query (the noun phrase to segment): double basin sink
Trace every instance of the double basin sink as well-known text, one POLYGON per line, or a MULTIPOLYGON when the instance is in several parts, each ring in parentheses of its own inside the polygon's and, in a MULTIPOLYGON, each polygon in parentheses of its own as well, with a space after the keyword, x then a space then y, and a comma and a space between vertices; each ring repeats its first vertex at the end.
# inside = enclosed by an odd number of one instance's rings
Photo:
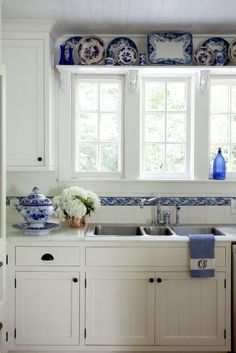
POLYGON ((174 235, 183 236, 187 236, 190 234, 212 234, 215 236, 222 236, 226 234, 218 228, 213 226, 203 225, 187 225, 159 226, 147 226, 116 224, 99 224, 97 225, 89 225, 85 232, 85 236, 139 236, 169 236, 174 235))

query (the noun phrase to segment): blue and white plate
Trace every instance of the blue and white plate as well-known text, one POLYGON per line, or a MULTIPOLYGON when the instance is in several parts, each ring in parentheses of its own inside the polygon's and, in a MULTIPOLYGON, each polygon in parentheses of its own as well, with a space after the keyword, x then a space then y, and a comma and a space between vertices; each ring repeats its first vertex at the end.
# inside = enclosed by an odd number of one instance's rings
POLYGON ((100 64, 104 62, 105 56, 105 45, 104 41, 100 38, 96 36, 86 36, 88 37, 83 37, 78 44, 78 54, 80 59, 80 63, 86 65, 96 64, 100 64))
POLYGON ((14 226, 12 227, 18 230, 23 231, 24 234, 29 235, 43 235, 47 234, 52 230, 58 229, 61 225, 56 223, 49 223, 49 222, 44 224, 44 227, 40 228, 34 228, 30 227, 30 225, 26 223, 15 224, 11 225, 14 226))
POLYGON ((137 62, 138 54, 136 50, 134 48, 125 46, 118 51, 117 56, 117 63, 120 65, 133 65, 137 62))
POLYGON ((155 65, 159 64, 166 65, 177 65, 181 64, 184 65, 188 65, 192 63, 193 58, 193 54, 192 33, 164 32, 155 32, 153 33, 148 33, 147 42, 147 55, 149 64, 155 65))
POLYGON ((137 54, 138 56, 138 49, 136 45, 130 38, 126 37, 118 37, 116 38, 115 38, 108 44, 106 54, 107 57, 113 57, 116 61, 118 65, 120 64, 118 58, 118 54, 120 50, 126 47, 127 48, 132 48, 137 54))
POLYGON ((210 38, 203 43, 202 46, 207 48, 213 51, 214 53, 214 65, 226 65, 228 64, 230 60, 228 54, 229 44, 224 38, 218 37, 213 37, 211 38, 210 38))
POLYGON ((79 60, 78 59, 78 55, 75 49, 79 42, 82 38, 81 36, 75 36, 70 38, 64 42, 65 52, 65 59, 68 63, 69 59, 69 48, 73 48, 73 55, 74 63, 77 64, 78 64, 79 60))
POLYGON ((208 66, 209 65, 213 65, 214 61, 214 53, 211 49, 204 47, 200 47, 195 50, 194 55, 195 60, 198 65, 204 65, 208 66))
POLYGON ((228 53, 230 59, 235 65, 236 63, 236 40, 233 40, 230 44, 229 46, 228 53))

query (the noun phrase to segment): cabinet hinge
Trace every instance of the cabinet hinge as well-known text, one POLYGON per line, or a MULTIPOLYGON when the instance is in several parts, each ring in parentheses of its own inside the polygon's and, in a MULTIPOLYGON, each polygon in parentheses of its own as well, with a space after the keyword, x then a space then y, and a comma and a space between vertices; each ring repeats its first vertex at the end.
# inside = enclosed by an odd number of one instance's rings
POLYGON ((6 342, 8 342, 8 332, 6 332, 6 342))
POLYGON ((8 255, 6 255, 6 265, 8 265, 8 255))
POLYGON ((16 327, 14 330, 14 338, 16 338, 16 327))
POLYGON ((226 288, 226 279, 224 279, 224 288, 226 288))
POLYGON ((86 333, 87 335, 86 327, 84 330, 84 338, 86 338, 86 333))
POLYGON ((87 288, 87 279, 85 277, 85 288, 87 288))
POLYGON ((224 329, 224 339, 226 339, 226 329, 224 329))
POLYGON ((14 282, 14 286, 16 289, 17 283, 17 281, 15 277, 14 282))

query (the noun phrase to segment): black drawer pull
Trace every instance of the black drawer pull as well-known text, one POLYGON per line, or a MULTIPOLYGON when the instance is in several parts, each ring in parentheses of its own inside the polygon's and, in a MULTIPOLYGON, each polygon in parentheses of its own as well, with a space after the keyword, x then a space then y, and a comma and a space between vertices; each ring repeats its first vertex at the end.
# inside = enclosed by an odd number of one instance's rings
POLYGON ((76 283, 78 282, 78 278, 73 278, 73 282, 76 283))
POLYGON ((160 283, 162 282, 162 279, 161 278, 157 278, 157 282, 160 283))
POLYGON ((0 329, 1 331, 3 327, 3 323, 1 322, 0 322, 0 329))
POLYGON ((3 262, 1 260, 0 262, 0 267, 4 266, 3 265, 3 262))
POLYGON ((42 254, 41 260, 46 261, 50 261, 54 260, 54 258, 52 254, 47 253, 43 255, 42 254))
POLYGON ((154 279, 153 278, 149 278, 149 282, 152 283, 154 282, 154 279))
POLYGON ((41 162, 42 161, 42 157, 38 157, 38 161, 41 162))

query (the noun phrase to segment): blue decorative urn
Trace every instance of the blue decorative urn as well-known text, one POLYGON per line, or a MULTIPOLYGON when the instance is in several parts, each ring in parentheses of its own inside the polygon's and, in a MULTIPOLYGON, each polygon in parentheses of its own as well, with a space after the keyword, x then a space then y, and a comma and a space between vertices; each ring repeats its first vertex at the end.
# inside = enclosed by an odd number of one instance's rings
POLYGON ((50 216, 56 211, 57 207, 52 205, 52 201, 39 192, 39 189, 36 187, 34 187, 31 194, 26 197, 17 205, 16 204, 16 209, 21 215, 31 228, 43 228, 48 221, 50 216))

